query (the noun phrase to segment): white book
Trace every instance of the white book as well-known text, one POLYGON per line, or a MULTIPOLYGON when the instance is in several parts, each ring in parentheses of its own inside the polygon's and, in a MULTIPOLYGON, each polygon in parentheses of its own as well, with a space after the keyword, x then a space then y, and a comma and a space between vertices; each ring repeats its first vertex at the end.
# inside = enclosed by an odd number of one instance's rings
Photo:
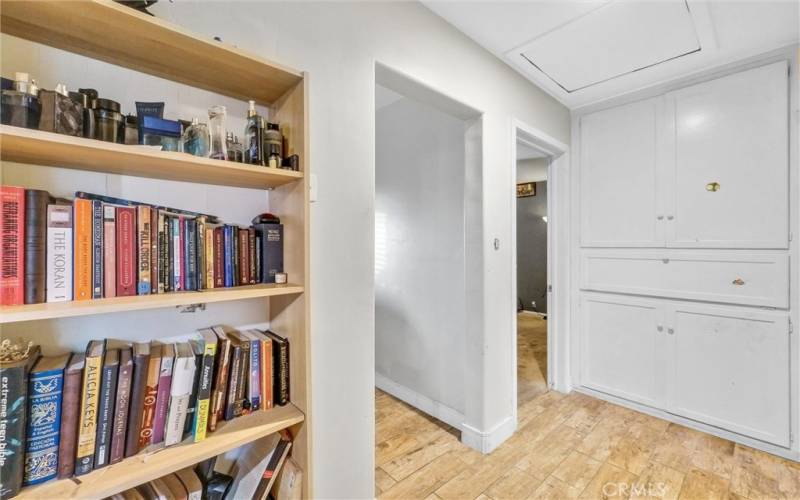
POLYGON ((194 352, 188 343, 183 342, 176 344, 176 354, 173 369, 173 375, 170 393, 170 400, 166 423, 164 443, 168 446, 179 443, 182 439, 196 369, 194 352))
POLYGON ((72 207, 68 205, 48 205, 47 216, 47 227, 46 274, 47 278, 46 289, 46 302, 72 301, 73 257, 72 237, 73 231, 72 207))

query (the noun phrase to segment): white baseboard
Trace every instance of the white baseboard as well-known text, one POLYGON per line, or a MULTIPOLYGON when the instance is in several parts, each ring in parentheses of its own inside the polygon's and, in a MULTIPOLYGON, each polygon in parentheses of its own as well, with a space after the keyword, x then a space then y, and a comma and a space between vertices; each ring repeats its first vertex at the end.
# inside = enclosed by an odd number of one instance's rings
POLYGON ((465 419, 463 414, 456 410, 440 402, 434 400, 411 389, 396 382, 381 374, 376 372, 375 377, 375 384, 377 388, 399 399, 437 419, 461 431, 463 436, 465 419))
POLYGON ((490 453, 512 435, 516 429, 516 421, 513 417, 509 416, 486 432, 480 431, 467 424, 463 426, 461 439, 462 443, 484 454, 490 453))

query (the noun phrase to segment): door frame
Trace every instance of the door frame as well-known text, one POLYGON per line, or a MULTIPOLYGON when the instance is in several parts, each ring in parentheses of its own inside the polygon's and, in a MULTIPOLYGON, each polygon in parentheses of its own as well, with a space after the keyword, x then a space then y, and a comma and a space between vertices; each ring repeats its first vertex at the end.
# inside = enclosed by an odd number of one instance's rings
MULTIPOLYGON (((569 320, 569 218, 567 213, 569 189, 569 147, 538 129, 512 117, 510 131, 513 184, 510 188, 516 190, 517 158, 517 140, 521 141, 547 154, 551 160, 548 166, 547 239, 548 310, 547 317, 547 383, 549 388, 562 392, 569 392, 568 324, 569 320)), ((513 274, 510 288, 512 309, 511 346, 512 413, 515 424, 517 420, 517 283, 517 199, 514 193, 510 207, 512 224, 511 231, 511 266, 513 274)))

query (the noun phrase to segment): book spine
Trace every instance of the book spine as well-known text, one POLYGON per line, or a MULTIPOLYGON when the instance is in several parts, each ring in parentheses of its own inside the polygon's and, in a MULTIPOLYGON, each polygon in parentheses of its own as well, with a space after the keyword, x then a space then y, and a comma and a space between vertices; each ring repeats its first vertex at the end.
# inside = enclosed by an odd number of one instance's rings
POLYGON ((99 398, 102 366, 103 356, 87 356, 84 373, 81 402, 81 410, 75 468, 75 475, 81 475, 89 473, 93 468, 95 448, 99 398))
POLYGON ((214 262, 213 267, 214 279, 214 288, 221 288, 225 286, 225 272, 224 259, 225 259, 223 227, 216 227, 214 230, 214 262))
POLYGON ((239 272, 240 263, 239 258, 240 258, 239 251, 239 228, 236 226, 232 226, 232 245, 233 249, 232 254, 233 278, 233 286, 237 286, 241 284, 239 272))
POLYGON ((83 368, 65 372, 63 387, 61 414, 60 439, 58 455, 58 479, 71 477, 74 473, 80 408, 80 400, 83 372, 83 368))
POLYGON ((174 222, 173 217, 169 216, 165 216, 166 245, 168 249, 167 275, 169 291, 176 291, 175 264, 175 248, 173 232, 174 222))
POLYGON ((169 279, 168 275, 169 271, 169 253, 166 235, 165 220, 165 215, 160 210, 158 213, 158 234, 157 234, 159 250, 158 256, 159 264, 158 293, 164 293, 169 290, 169 279))
POLYGON ((224 226, 224 287, 230 287, 234 286, 234 268, 233 264, 234 254, 233 227, 229 226, 224 226))
POLYGON ((261 281, 264 283, 275 283, 275 273, 283 271, 283 224, 260 224, 256 226, 262 235, 262 272, 261 281))
POLYGON ((126 434, 130 409, 133 368, 133 362, 131 358, 130 349, 125 349, 121 352, 120 359, 119 372, 114 410, 110 455, 110 464, 116 463, 122 460, 125 456, 126 434))
POLYGON ((44 303, 46 299, 46 245, 47 223, 47 205, 52 199, 48 192, 40 190, 26 190, 25 194, 24 267, 24 304, 44 303))
POLYGON ((239 229, 238 233, 239 263, 239 284, 244 285, 249 284, 250 280, 249 274, 250 270, 249 257, 249 231, 245 229, 239 229))
POLYGON ((173 373, 174 357, 162 357, 161 369, 159 378, 152 437, 151 444, 157 444, 164 441, 166 419, 170 401, 170 393, 173 373))
POLYGON ((138 445, 137 452, 143 449, 151 443, 154 430, 154 426, 158 391, 160 374, 160 358, 150 358, 148 364, 148 370, 145 389, 138 445))
POLYGON ((56 477, 58 470, 58 452, 59 448, 62 396, 64 377, 63 370, 52 370, 33 374, 29 379, 28 392, 29 396, 28 421, 26 438, 24 486, 37 484, 56 477))
POLYGON ((173 255, 173 290, 178 291, 183 290, 182 275, 182 260, 181 231, 180 226, 181 218, 176 217, 172 219, 172 233, 173 255))
POLYGON ((234 416, 238 417, 248 412, 250 407, 247 390, 249 382, 250 346, 249 341, 245 340, 241 346, 241 358, 237 377, 238 383, 236 390, 236 398, 234 408, 234 416))
POLYGON ((186 285, 186 290, 197 290, 197 244, 196 221, 191 219, 186 219, 184 224, 185 246, 185 254, 186 258, 185 263, 186 285))
POLYGON ((205 220, 202 218, 198 218, 196 222, 196 253, 197 257, 196 262, 197 290, 203 290, 208 288, 206 281, 205 264, 206 255, 205 250, 205 220))
POLYGON ((19 187, 5 186, 0 186, 0 216, 2 216, 2 222, 0 250, 2 250, 2 273, 0 277, 0 305, 24 305, 24 251, 25 209, 25 190, 19 187))
POLYGON ((262 283, 262 237, 260 233, 254 229, 255 234, 256 256, 255 258, 256 262, 256 283, 262 283))
POLYGON ((213 228, 206 227, 205 231, 204 246, 205 257, 204 261, 205 265, 205 282, 207 288, 212 289, 216 286, 214 274, 215 260, 214 247, 215 249, 215 233, 213 228))
POLYGON ((214 364, 217 348, 217 343, 204 343, 204 352, 200 369, 196 409, 194 413, 193 430, 193 438, 194 442, 202 441, 206 436, 206 430, 208 426, 209 420, 210 401, 214 374, 214 364))
POLYGON ((117 256, 117 273, 116 277, 117 285, 116 296, 129 296, 136 295, 136 220, 136 216, 135 209, 127 207, 118 207, 116 210, 116 240, 117 256))
POLYGON ((220 340, 218 347, 218 351, 215 362, 215 372, 214 383, 212 387, 212 398, 209 419, 209 423, 208 430, 213 432, 216 429, 218 421, 223 419, 226 406, 226 401, 227 387, 229 376, 230 354, 230 342, 227 340, 220 340))
POLYGON ((151 245, 150 240, 151 234, 150 225, 151 221, 150 206, 137 206, 138 240, 138 276, 137 295, 144 295, 150 294, 151 282, 151 245))
POLYGON ((117 268, 116 257, 117 253, 116 244, 116 207, 109 205, 103 205, 104 225, 104 230, 103 241, 104 247, 103 258, 104 280, 104 297, 108 298, 116 296, 116 272, 117 268))
POLYGON ((198 405, 198 394, 200 382, 200 377, 202 373, 203 359, 203 352, 195 353, 194 362, 194 372, 191 393, 186 418, 184 423, 183 434, 184 437, 193 436, 194 423, 198 405))
POLYGON ((27 388, 25 369, 22 365, 12 367, 0 368, 0 383, 4 389, 0 393, 0 408, 7 409, 0 413, 0 427, 5 431, 0 434, 0 447, 2 451, 0 463, 0 498, 11 498, 18 493, 22 483, 24 466, 23 460, 24 452, 27 388))
POLYGON ((103 297, 103 206, 101 201, 92 201, 92 299, 98 299, 103 297))
POLYGON ((94 470, 109 465, 110 459, 110 451, 113 422, 114 402, 116 394, 116 389, 118 374, 118 364, 102 366, 101 375, 101 381, 97 417, 97 432, 95 448, 94 470))
POLYGON ((262 359, 265 366, 263 367, 264 379, 263 389, 264 393, 264 402, 263 407, 268 410, 274 406, 273 383, 273 363, 274 365, 273 348, 274 342, 270 339, 262 339, 262 345, 264 349, 262 359))
POLYGON ((186 270, 186 263, 187 259, 186 250, 186 217, 179 217, 179 224, 178 231, 179 235, 178 250, 180 253, 180 273, 181 289, 186 290, 187 279, 186 270))
POLYGON ((165 446, 170 446, 181 441, 183 435, 191 397, 192 385, 194 380, 195 370, 195 356, 183 357, 177 354, 178 349, 176 349, 176 359, 174 364, 172 384, 167 418, 165 424, 165 436, 164 438, 165 446))
POLYGON ((74 300, 88 300, 92 298, 92 206, 91 200, 75 199, 73 217, 74 225, 74 257, 73 294, 74 300))
POLYGON ((256 253, 255 236, 255 232, 254 228, 249 228, 247 231, 249 239, 248 242, 249 258, 248 256, 249 270, 249 283, 254 285, 257 281, 256 266, 256 253))
POLYGON ((150 357, 146 354, 135 355, 133 361, 133 370, 126 436, 125 451, 125 457, 129 457, 135 455, 139 450, 139 441, 145 402, 145 396, 147 389, 147 375, 150 357))
POLYGON ((251 340, 250 345, 249 384, 248 388, 251 411, 255 411, 261 408, 261 342, 258 340, 251 340))
POLYGON ((278 343, 273 347, 277 347, 277 351, 275 381, 275 386, 273 394, 274 400, 274 404, 278 406, 285 406, 289 401, 289 347, 288 342, 284 341, 278 343))
POLYGON ((159 293, 159 282, 160 262, 159 258, 160 252, 158 237, 158 210, 154 208, 150 208, 150 263, 151 267, 150 280, 150 293, 155 294, 159 293))
POLYGON ((59 302, 72 300, 72 212, 70 206, 56 205, 48 205, 47 251, 47 302, 59 302))
POLYGON ((232 346, 231 355, 231 360, 229 369, 230 375, 227 390, 227 400, 225 408, 225 420, 232 420, 236 415, 235 407, 239 390, 240 376, 239 371, 242 360, 242 348, 238 345, 232 346))

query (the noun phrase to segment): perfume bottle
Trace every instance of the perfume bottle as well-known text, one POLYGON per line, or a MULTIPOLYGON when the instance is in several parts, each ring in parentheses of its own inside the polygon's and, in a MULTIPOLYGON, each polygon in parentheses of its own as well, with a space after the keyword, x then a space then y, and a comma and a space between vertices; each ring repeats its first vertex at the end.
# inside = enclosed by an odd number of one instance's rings
POLYGON ((94 138, 103 141, 117 143, 124 143, 125 119, 120 110, 120 104, 110 99, 96 98, 93 102, 93 108, 96 128, 94 138))
POLYGON ((209 130, 207 125, 199 122, 198 118, 194 117, 191 124, 185 131, 182 137, 182 146, 184 152, 197 156, 208 157, 210 153, 210 137, 209 130))
POLYGON ((81 103, 83 107, 83 137, 90 138, 95 138, 97 130, 95 116, 93 106, 95 101, 98 97, 98 93, 95 89, 83 88, 78 90, 78 92, 70 92, 70 97, 74 100, 81 103))
POLYGON ((58 84, 54 90, 40 90, 39 97, 41 105, 41 113, 39 125, 40 130, 75 136, 83 136, 83 107, 82 103, 71 98, 64 84, 58 84))
POLYGON ((244 156, 244 162, 249 164, 264 165, 263 142, 263 120, 261 116, 257 114, 255 107, 255 101, 251 100, 249 103, 248 118, 244 134, 245 147, 244 156))
POLYGON ((238 141, 238 136, 233 136, 235 135, 231 132, 226 133, 227 153, 227 160, 230 161, 242 163, 243 162, 244 150, 243 145, 238 141))
POLYGON ((13 85, 13 89, 3 90, 0 99, 0 123, 27 128, 38 129, 40 120, 41 108, 39 97, 39 90, 35 80, 29 80, 29 75, 26 73, 15 73, 15 79, 13 85))
POLYGON ((266 129, 264 132, 264 153, 267 159, 267 166, 273 168, 277 168, 281 166, 282 160, 283 138, 277 123, 267 123, 266 129))
POLYGON ((214 159, 226 160, 228 154, 226 140, 226 107, 217 105, 210 108, 209 113, 210 152, 209 156, 214 159))

